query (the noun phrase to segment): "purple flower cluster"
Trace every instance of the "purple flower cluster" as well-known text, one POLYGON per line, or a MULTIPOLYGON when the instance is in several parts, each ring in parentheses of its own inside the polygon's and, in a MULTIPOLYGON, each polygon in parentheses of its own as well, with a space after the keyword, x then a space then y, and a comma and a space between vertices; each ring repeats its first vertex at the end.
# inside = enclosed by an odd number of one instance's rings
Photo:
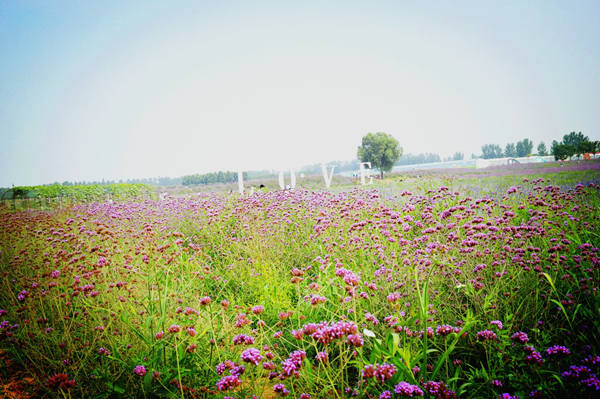
POLYGON ((145 366, 141 365, 137 365, 134 369, 133 372, 139 376, 143 376, 146 374, 146 370, 145 366))
POLYGON ((461 329, 460 327, 455 327, 448 325, 438 325, 435 331, 436 335, 440 336, 444 336, 444 337, 452 333, 460 333, 461 329))
POLYGON ((549 347, 546 351, 546 355, 549 356, 566 356, 571 354, 570 350, 564 346, 560 345, 556 345, 549 347))
POLYGON ((254 338, 251 336, 244 334, 241 334, 234 336, 232 343, 236 345, 243 345, 241 344, 250 345, 254 344, 254 338))
POLYGON ((529 354, 525 357, 525 362, 529 364, 536 364, 540 365, 543 363, 543 359, 540 353, 532 346, 528 345, 524 347, 524 351, 529 354))
POLYGON ((417 396, 423 396, 424 392, 416 385, 412 385, 406 382, 402 381, 394 387, 394 392, 402 396, 412 397, 417 396))
MULTIPOLYGON (((340 321, 332 323, 324 322, 317 324, 312 323, 304 325, 301 331, 304 335, 308 335, 322 344, 327 345, 337 339, 350 335, 356 335, 360 337, 356 324, 350 321, 340 321)), ((359 343, 358 338, 352 338, 351 344, 359 343)))
POLYGON ((256 305, 251 308, 252 313, 257 315, 263 313, 265 309, 264 310, 264 306, 260 305, 256 305))
POLYGON ((512 395, 508 393, 503 393, 498 396, 499 399, 518 399, 520 398, 516 395, 512 395))
POLYGON ((437 399, 456 399, 456 393, 448 388, 444 382, 429 381, 424 384, 424 389, 432 396, 437 399))
POLYGON ((503 328, 503 323, 501 321, 497 320, 494 320, 490 322, 490 325, 494 325, 500 330, 504 329, 503 328))
POLYGON ((273 387, 274 392, 280 393, 283 396, 287 396, 289 393, 289 389, 288 391, 284 384, 280 383, 277 384, 276 383, 273 387))
POLYGON ((260 350, 259 350, 255 348, 248 348, 241 353, 241 357, 242 361, 257 365, 263 360, 263 356, 260 354, 260 350))
POLYGON ((306 358, 306 353, 301 350, 297 350, 289 354, 288 359, 285 359, 282 363, 282 370, 281 375, 282 379, 288 377, 292 375, 297 375, 298 372, 302 364, 303 359, 306 358))
POLYGON ((525 343, 529 341, 527 334, 521 331, 517 332, 515 332, 511 337, 511 339, 517 342, 521 343, 525 343))
POLYGON ((561 374, 562 377, 566 379, 575 380, 580 381, 578 380, 584 379, 588 377, 592 374, 590 369, 588 367, 584 366, 576 366, 572 365, 569 369, 561 374))
POLYGON ((362 374, 365 379, 374 378, 377 382, 383 383, 387 380, 391 379, 397 371, 396 367, 394 365, 385 363, 381 364, 374 364, 376 365, 366 364, 363 370, 362 374))
POLYGON ((222 378, 216 383, 217 389, 220 391, 226 391, 234 388, 240 385, 241 381, 237 376, 233 375, 229 375, 222 378))
POLYGON ((492 331, 487 329, 482 331, 477 332, 477 340, 482 342, 489 341, 493 341, 497 340, 497 334, 492 331))
POLYGON ((315 359, 319 361, 320 363, 327 364, 329 359, 328 358, 328 353, 325 351, 321 351, 316 354, 315 359))

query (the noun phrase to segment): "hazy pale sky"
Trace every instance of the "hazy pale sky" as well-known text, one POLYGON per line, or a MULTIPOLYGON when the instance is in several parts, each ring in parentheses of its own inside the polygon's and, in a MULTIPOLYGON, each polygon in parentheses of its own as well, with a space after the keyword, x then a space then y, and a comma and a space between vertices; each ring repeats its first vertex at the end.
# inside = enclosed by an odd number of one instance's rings
POLYGON ((0 186, 39 184, 68 180, 92 180, 181 175, 208 171, 294 167, 317 162, 354 159, 363 134, 382 130, 396 137, 406 153, 436 152, 445 157, 455 152, 480 153, 482 144, 515 142, 523 138, 548 144, 574 129, 598 140, 600 133, 600 1, 316 1, 44 1, 0 0, 0 186))

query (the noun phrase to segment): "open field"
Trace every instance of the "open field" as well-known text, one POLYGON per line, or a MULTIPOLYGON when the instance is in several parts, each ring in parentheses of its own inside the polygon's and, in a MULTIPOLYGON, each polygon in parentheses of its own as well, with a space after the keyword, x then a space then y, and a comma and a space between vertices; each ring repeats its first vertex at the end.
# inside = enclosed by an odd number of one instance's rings
POLYGON ((427 397, 432 398, 597 397, 600 386, 600 251, 600 162, 579 163, 418 172, 396 175, 362 188, 344 180, 325 192, 317 180, 299 181, 297 190, 258 192, 251 196, 203 193, 150 200, 81 203, 44 210, 0 210, 0 348, 16 367, 0 371, 3 382, 17 375, 28 382, 19 387, 21 397, 125 397, 272 398, 427 397))

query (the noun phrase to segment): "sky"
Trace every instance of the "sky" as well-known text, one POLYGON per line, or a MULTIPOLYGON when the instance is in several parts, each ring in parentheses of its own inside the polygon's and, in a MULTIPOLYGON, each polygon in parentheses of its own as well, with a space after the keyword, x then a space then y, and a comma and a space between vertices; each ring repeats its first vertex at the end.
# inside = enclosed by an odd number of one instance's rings
POLYGON ((482 144, 493 143, 502 146, 526 138, 548 145, 571 131, 581 131, 591 139, 600 140, 600 1, 340 1, 90 1, 0 0, 0 186, 45 184, 53 182, 107 180, 193 174, 222 170, 287 169, 320 162, 353 159, 365 133, 383 131, 396 137, 405 153, 435 152, 443 157, 458 152, 480 154, 482 144))

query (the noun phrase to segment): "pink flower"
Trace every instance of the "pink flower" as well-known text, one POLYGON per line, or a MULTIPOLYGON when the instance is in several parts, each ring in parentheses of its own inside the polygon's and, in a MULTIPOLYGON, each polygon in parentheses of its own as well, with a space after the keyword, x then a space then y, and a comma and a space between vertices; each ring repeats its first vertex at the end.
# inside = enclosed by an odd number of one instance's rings
POLYGON ((141 365, 137 365, 134 369, 133 372, 139 376, 143 376, 142 377, 146 374, 146 370, 145 366, 141 365))
POLYGON ((263 313, 264 311, 264 306, 260 305, 256 305, 258 306, 253 306, 251 309, 252 313, 257 314, 257 315, 263 313))
POLYGON ((241 359, 245 362, 251 363, 255 365, 257 365, 262 361, 263 357, 258 349, 253 348, 249 348, 245 350, 244 350, 241 355, 241 359))
POLYGON ((168 332, 173 334, 177 333, 181 331, 181 326, 177 325, 178 324, 174 324, 169 327, 168 328, 168 332))
POLYGON ((208 305, 211 301, 211 300, 210 296, 205 296, 200 298, 200 304, 203 305, 208 305))
POLYGON ((328 353, 324 351, 320 352, 318 352, 314 359, 316 359, 320 362, 324 364, 327 364, 328 362, 328 353))

